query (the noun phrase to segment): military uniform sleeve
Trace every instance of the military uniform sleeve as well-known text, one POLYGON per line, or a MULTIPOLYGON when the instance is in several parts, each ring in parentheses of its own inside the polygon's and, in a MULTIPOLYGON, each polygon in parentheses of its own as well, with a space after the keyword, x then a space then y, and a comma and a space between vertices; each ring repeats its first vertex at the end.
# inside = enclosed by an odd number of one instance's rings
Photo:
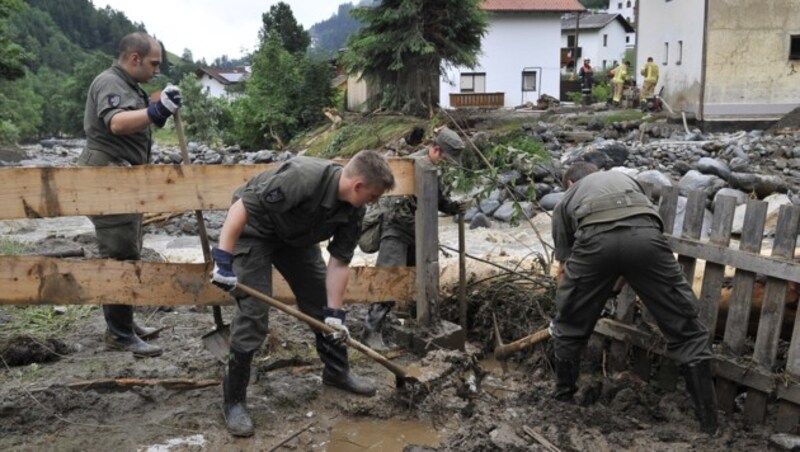
POLYGON ((130 91, 130 87, 122 80, 116 77, 110 76, 97 80, 94 87, 95 91, 94 95, 95 109, 99 119, 101 119, 108 128, 110 126, 110 122, 114 115, 122 111, 131 110, 135 110, 140 108, 138 95, 132 95, 130 91))
POLYGON ((552 234, 554 245, 554 252, 556 261, 564 262, 568 259, 571 253, 575 232, 572 228, 572 224, 567 215, 567 210, 568 200, 566 195, 553 210, 552 221, 552 234))
POLYGON ((309 196, 308 189, 308 181, 303 180, 297 172, 295 166, 288 162, 282 165, 274 174, 268 175, 261 174, 245 186, 241 193, 241 199, 249 215, 260 216, 268 212, 275 213, 284 213, 299 204, 309 196))
POLYGON ((366 210, 364 207, 359 209, 354 209, 350 217, 348 222, 337 228, 327 248, 328 252, 333 256, 345 263, 349 264, 352 260, 354 253, 360 234, 363 220, 366 210))

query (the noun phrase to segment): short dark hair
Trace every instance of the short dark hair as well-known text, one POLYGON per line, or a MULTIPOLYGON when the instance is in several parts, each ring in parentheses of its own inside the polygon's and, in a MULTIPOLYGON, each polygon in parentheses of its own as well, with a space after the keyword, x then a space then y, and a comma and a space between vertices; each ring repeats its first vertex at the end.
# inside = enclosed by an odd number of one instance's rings
POLYGON ((579 161, 572 164, 564 173, 562 177, 562 184, 565 189, 569 187, 569 182, 576 182, 588 175, 598 171, 598 167, 590 162, 583 161, 579 161))
POLYGON ((631 64, 630 61, 627 61, 627 60, 623 63, 628 66, 632 65, 631 64))
POLYGON ((364 181, 365 185, 370 188, 380 188, 386 191, 391 190, 395 188, 395 179, 390 166, 387 160, 384 156, 373 150, 362 150, 350 159, 343 171, 349 177, 361 177, 364 181))
POLYGON ((649 62, 653 62, 653 57, 648 57, 647 61, 649 62))
POLYGON ((136 31, 138 32, 133 32, 123 37, 120 42, 118 56, 120 60, 127 59, 132 53, 138 53, 143 58, 149 54, 154 45, 158 45, 158 42, 153 37, 142 31, 136 31))

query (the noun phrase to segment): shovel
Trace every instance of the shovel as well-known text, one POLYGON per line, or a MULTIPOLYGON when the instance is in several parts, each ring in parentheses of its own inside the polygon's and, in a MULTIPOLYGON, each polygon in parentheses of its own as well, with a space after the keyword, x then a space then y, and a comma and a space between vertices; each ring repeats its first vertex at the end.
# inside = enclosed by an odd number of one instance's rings
MULTIPOLYGON (((219 305, 212 306, 215 325, 214 330, 202 336, 202 340, 205 347, 215 358, 224 363, 227 361, 229 351, 230 339, 230 329, 228 325, 224 324, 222 317, 221 309, 219 305)), ((174 113, 174 121, 180 147, 183 164, 190 164, 187 144, 182 121, 179 110, 174 113)), ((210 247, 201 209, 195 211, 205 264, 211 263, 210 247)))
POLYGON ((495 333, 496 345, 494 351, 494 355, 497 360, 503 360, 511 354, 544 341, 551 337, 551 334, 549 328, 545 328, 525 337, 508 344, 503 344, 497 323, 496 318, 493 313, 493 321, 495 333))
MULTIPOLYGON (((334 328, 298 310, 286 305, 275 299, 254 289, 240 283, 236 285, 236 290, 258 299, 279 310, 304 322, 310 326, 325 333, 331 334, 337 332, 334 328)), ((396 378, 396 386, 401 388, 406 387, 406 384, 419 384, 419 379, 409 375, 409 373, 406 369, 392 362, 388 359, 374 350, 359 342, 351 338, 347 338, 347 345, 354 348, 380 364, 386 368, 394 374, 396 378)))

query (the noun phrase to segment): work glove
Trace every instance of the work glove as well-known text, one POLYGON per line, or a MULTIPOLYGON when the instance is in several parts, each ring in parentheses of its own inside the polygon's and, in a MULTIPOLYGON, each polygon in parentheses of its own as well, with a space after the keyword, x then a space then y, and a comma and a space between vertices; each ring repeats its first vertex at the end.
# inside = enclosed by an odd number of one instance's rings
POLYGON ((232 267, 233 261, 233 254, 213 246, 211 253, 214 263, 214 268, 211 274, 211 283, 227 291, 232 291, 237 286, 237 279, 232 267))
POLYGON ((341 309, 333 309, 326 306, 323 310, 323 315, 325 316, 324 323, 332 328, 336 331, 332 333, 326 333, 326 337, 338 345, 344 345, 350 337, 349 330, 345 325, 346 311, 341 309))
POLYGON ((467 210, 468 206, 468 203, 464 201, 457 201, 455 206, 457 214, 465 214, 467 210))
POLYGON ((181 107, 182 101, 180 90, 176 85, 169 84, 161 91, 159 100, 155 103, 151 104, 147 109, 147 114, 152 122, 159 127, 163 127, 169 117, 173 114, 181 107))

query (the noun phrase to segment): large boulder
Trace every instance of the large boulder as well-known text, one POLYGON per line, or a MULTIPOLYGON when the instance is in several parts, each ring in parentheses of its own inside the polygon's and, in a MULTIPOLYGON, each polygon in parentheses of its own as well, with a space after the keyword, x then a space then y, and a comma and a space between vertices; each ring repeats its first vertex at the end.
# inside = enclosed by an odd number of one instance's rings
POLYGON ((640 184, 652 186, 652 195, 655 197, 660 197, 662 192, 663 187, 673 187, 673 182, 669 177, 663 173, 657 170, 649 170, 638 173, 635 178, 640 184))
POLYGON ((539 201, 540 206, 546 211, 550 211, 560 202, 564 195, 564 192, 559 192, 555 193, 550 193, 542 197, 539 201))
POLYGON ((492 216, 497 219, 504 222, 508 222, 517 217, 518 220, 523 220, 526 218, 532 218, 534 215, 533 204, 529 202, 522 202, 518 203, 520 210, 519 215, 517 215, 517 203, 509 201, 504 203, 494 212, 492 216))
POLYGON ((725 181, 717 176, 703 174, 695 170, 690 170, 678 181, 678 186, 680 190, 680 194, 686 196, 692 191, 703 191, 708 198, 713 197, 715 193, 726 185, 725 181))
POLYGON ((701 157, 696 164, 697 170, 704 174, 715 175, 723 179, 727 180, 730 175, 731 170, 727 164, 723 160, 707 157, 701 157))
MULTIPOLYGON (((773 194, 763 199, 768 205, 767 210, 766 221, 763 235, 766 237, 773 236, 776 230, 778 216, 781 206, 792 204, 788 196, 784 194, 773 194)), ((735 211, 732 228, 732 233, 737 234, 742 234, 747 204, 738 205, 735 211)))

